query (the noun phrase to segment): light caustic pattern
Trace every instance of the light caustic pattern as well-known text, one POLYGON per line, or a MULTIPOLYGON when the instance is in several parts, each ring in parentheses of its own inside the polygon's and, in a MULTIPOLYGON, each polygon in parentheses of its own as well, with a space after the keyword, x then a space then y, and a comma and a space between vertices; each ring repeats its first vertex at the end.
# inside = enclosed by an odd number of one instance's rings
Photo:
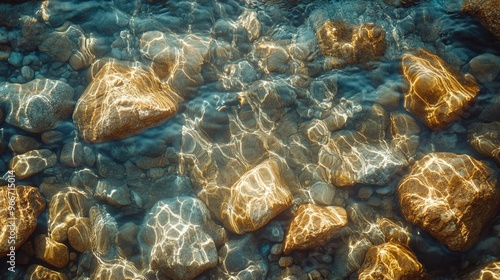
POLYGON ((477 151, 483 155, 491 157, 500 163, 500 122, 486 123, 488 124, 481 123, 473 124, 469 126, 468 140, 471 146, 477 151))
POLYGON ((404 107, 423 121, 430 129, 443 129, 456 120, 469 105, 479 92, 479 88, 474 78, 470 75, 463 75, 449 69, 445 62, 435 55, 421 49, 416 55, 410 54, 405 54, 402 59, 403 73, 406 79, 409 83, 409 88, 404 97, 404 107))
POLYGON ((399 200, 403 214, 408 221, 423 228, 433 236, 453 250, 466 250, 471 248, 479 238, 479 233, 485 225, 497 212, 500 192, 497 188, 497 180, 494 171, 484 163, 474 159, 467 155, 458 155, 446 153, 430 153, 414 164, 408 175, 403 178, 398 186, 399 200))
POLYGON ((498 261, 494 261, 476 270, 475 270, 461 278, 461 279, 466 280, 466 279, 487 280, 499 280, 500 278, 500 262, 498 261))
POLYGON ((10 164, 10 169, 15 171, 17 178, 22 179, 27 178, 46 169, 46 168, 54 166, 57 162, 57 156, 48 149, 44 149, 40 150, 33 150, 26 153, 20 155, 16 155, 12 160, 10 164))
POLYGON ((110 60, 103 65, 95 64, 95 67, 102 67, 97 73, 88 87, 78 101, 73 116, 74 121, 80 132, 83 139, 88 142, 99 142, 120 139, 137 133, 145 129, 156 125, 176 114, 182 99, 172 91, 162 85, 160 81, 152 71, 143 69, 139 63, 131 63, 127 64, 114 60, 110 60))
POLYGON ((431 279, 425 272, 423 266, 419 262, 416 257, 409 249, 410 248, 397 243, 390 242, 371 247, 367 252, 364 261, 359 271, 359 280, 379 279, 378 280, 384 279, 388 280, 395 279, 431 279))

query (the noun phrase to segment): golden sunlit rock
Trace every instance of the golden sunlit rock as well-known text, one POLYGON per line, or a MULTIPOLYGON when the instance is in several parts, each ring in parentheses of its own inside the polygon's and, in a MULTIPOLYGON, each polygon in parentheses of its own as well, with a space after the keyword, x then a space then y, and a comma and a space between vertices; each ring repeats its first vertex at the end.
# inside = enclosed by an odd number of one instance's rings
POLYGON ((57 163, 57 155, 47 149, 43 149, 39 150, 32 150, 20 155, 16 155, 12 160, 10 164, 10 169, 14 171, 18 179, 24 179, 41 172, 46 169, 53 166, 57 163))
POLYGON ((491 157, 500 163, 500 122, 494 122, 490 123, 475 123, 469 126, 468 141, 473 148, 481 154, 485 156, 491 157))
POLYGON ((220 217, 225 227, 231 231, 240 234, 251 231, 257 230, 266 224, 277 215, 286 209, 292 204, 293 198, 288 188, 286 183, 281 176, 278 164, 274 159, 270 159, 263 162, 244 174, 231 188, 229 197, 224 198, 220 210, 220 217))
POLYGON ((59 268, 63 268, 68 264, 69 260, 69 252, 67 246, 61 243, 57 242, 50 238, 45 235, 40 235, 35 238, 35 256, 39 259, 55 267, 59 268))
POLYGON ((470 75, 463 75, 459 73, 454 73, 446 63, 437 56, 421 49, 417 54, 404 54, 402 60, 403 73, 409 84, 408 90, 405 94, 404 99, 404 105, 405 109, 416 116, 430 128, 434 130, 443 129, 456 120, 474 99, 479 92, 478 86, 474 78, 470 75))
POLYGON ((92 81, 78 101, 73 116, 74 123, 78 128, 83 139, 88 142, 102 142, 125 138, 138 133, 146 129, 159 124, 177 113, 181 99, 177 94, 163 87, 159 80, 152 71, 143 69, 139 64, 129 65, 124 62, 114 60, 105 64, 95 76, 92 81))
POLYGON ((476 269, 460 278, 462 280, 467 280, 471 279, 480 280, 499 280, 500 278, 500 261, 494 261, 476 269))
POLYGON ((385 41, 385 30, 380 26, 372 23, 364 24, 358 27, 352 27, 346 22, 335 20, 328 20, 317 30, 316 35, 318 39, 321 51, 323 55, 339 58, 350 64, 359 63, 364 63, 375 60, 384 55, 386 46, 385 41))
POLYGON ((285 238, 283 252, 286 254, 298 249, 303 250, 313 249, 326 243, 330 237, 336 233, 342 228, 347 225, 347 214, 345 209, 340 207, 332 206, 321 207, 314 204, 303 204, 298 208, 297 213, 290 225, 289 230, 285 238))
POLYGON ((403 215, 410 222, 424 229, 441 242, 446 245, 452 250, 464 251, 473 247, 478 240, 482 229, 498 212, 499 206, 500 192, 495 172, 483 162, 477 160, 467 155, 460 155, 449 153, 431 153, 415 163, 408 174, 400 182, 398 188, 399 201, 403 215))
POLYGON ((425 271, 422 265, 413 253, 406 247, 397 243, 389 242, 370 248, 367 252, 363 263, 359 271, 359 280, 386 280, 409 279, 415 280, 420 279, 431 279, 430 277, 425 271))
POLYGON ((467 13, 475 17, 480 21, 482 25, 495 35, 496 37, 500 37, 500 0, 486 0, 488 1, 480 0, 466 0, 462 8, 463 12, 467 13))
POLYGON ((407 159, 411 158, 416 153, 418 146, 419 142, 419 138, 420 128, 412 117, 407 114, 396 112, 390 114, 390 125, 389 127, 391 135, 392 135, 391 146, 394 150, 399 150, 405 155, 407 159))
POLYGON ((66 275, 64 274, 39 265, 34 264, 30 266, 26 272, 26 275, 24 279, 34 279, 32 280, 39 279, 62 280, 66 280, 68 279, 66 275))
POLYGON ((14 190, 9 190, 8 186, 2 186, 0 189, 0 257, 3 257, 11 251, 9 247, 13 246, 17 249, 28 239, 35 229, 37 225, 37 216, 41 214, 45 208, 46 204, 44 199, 35 187, 25 186, 16 186, 14 190), (9 243, 9 236, 11 236, 11 231, 15 233, 15 244, 9 243), (9 209, 9 205, 13 207, 13 209, 9 209))

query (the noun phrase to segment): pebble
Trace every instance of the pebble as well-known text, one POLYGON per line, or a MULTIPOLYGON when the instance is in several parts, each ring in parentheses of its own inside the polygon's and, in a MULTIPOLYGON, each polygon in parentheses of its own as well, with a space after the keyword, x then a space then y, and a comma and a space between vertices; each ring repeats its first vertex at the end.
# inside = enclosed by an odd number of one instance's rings
POLYGON ((271 249, 271 254, 274 255, 281 255, 283 250, 283 243, 276 243, 278 244, 274 244, 271 249))
POLYGON ((67 246, 62 243, 57 242, 53 240, 45 235, 40 235, 35 238, 35 256, 39 259, 55 267, 60 268, 64 267, 68 264, 69 260, 69 252, 67 246))
POLYGON ((378 207, 379 206, 382 204, 382 200, 380 198, 373 196, 375 197, 370 197, 368 200, 368 204, 372 206, 378 207))
POLYGON ((11 151, 18 154, 23 154, 29 151, 34 150, 41 148, 42 144, 32 137, 21 135, 15 135, 10 138, 8 146, 11 151))
POLYGON ((21 53, 17 52, 11 52, 9 57, 8 60, 9 63, 14 66, 17 67, 21 66, 22 64, 23 57, 21 53))
POLYGON ((279 266, 283 268, 285 267, 289 267, 293 265, 293 257, 289 256, 284 256, 279 259, 279 266))
POLYGON ((42 133, 41 138, 43 143, 47 145, 50 145, 55 144, 63 140, 64 138, 64 134, 58 131, 53 130, 49 130, 42 133))
POLYGON ((23 66, 21 69, 21 73, 24 78, 28 81, 32 80, 35 74, 33 69, 31 67, 27 66, 23 66))
POLYGON ((358 192, 358 197, 365 200, 369 198, 372 194, 373 193, 373 189, 369 187, 364 187, 366 186, 362 187, 361 187, 358 192))
POLYGON ((322 277, 321 273, 317 270, 312 270, 314 271, 309 272, 308 277, 309 275, 309 279, 314 280, 318 280, 322 279, 322 277))
POLYGON ((78 167, 82 166, 84 162, 83 157, 84 153, 83 146, 81 143, 73 142, 69 142, 71 143, 66 143, 63 147, 61 151, 60 158, 60 162, 65 165, 69 167, 78 167))

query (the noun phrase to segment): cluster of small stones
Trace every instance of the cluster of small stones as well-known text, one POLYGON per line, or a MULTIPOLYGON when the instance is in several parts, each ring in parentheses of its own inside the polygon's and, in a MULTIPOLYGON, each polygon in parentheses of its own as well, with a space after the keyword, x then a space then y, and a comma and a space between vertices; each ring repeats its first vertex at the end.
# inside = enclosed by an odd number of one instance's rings
MULTIPOLYGON (((192 279, 204 273, 218 278, 255 279, 340 279, 355 275, 360 279, 427 279, 431 278, 409 246, 409 228, 421 228, 455 252, 474 248, 499 211, 500 190, 495 171, 481 157, 500 162, 499 98, 493 100, 481 118, 488 122, 467 126, 468 141, 479 157, 449 153, 419 154, 421 123, 431 130, 449 130, 479 95, 479 83, 488 87, 500 74, 500 58, 493 54, 481 54, 470 61, 466 68, 475 76, 464 74, 435 54, 420 49, 402 56, 404 113, 399 111, 400 91, 381 86, 375 103, 362 102, 361 96, 338 97, 338 76, 327 71, 348 66, 368 68, 389 56, 389 32, 376 23, 354 24, 326 17, 320 12, 311 14, 307 27, 292 41, 273 35, 265 17, 231 2, 217 5, 196 3, 183 19, 167 16, 145 21, 118 10, 111 14, 98 2, 59 7, 56 1, 32 2, 17 5, 0 4, 0 122, 7 128, 0 130, 0 171, 13 170, 20 185, 16 189, 16 248, 20 265, 26 265, 25 279, 70 279, 81 276, 96 279, 192 279), (183 104, 193 98, 203 84, 213 82, 219 90, 239 92, 234 104, 206 114, 214 107, 188 108, 178 139, 168 134, 146 140, 133 137, 178 116, 183 104), (72 23, 75 16, 90 11, 96 19, 82 26, 72 23), (385 217, 398 219, 393 199, 397 195, 406 226, 385 217), (143 218, 125 223, 116 221, 111 212, 143 218), (39 216, 49 221, 34 234, 39 216), (5 9, 22 16, 11 21, 5 9), (407 173, 396 185, 393 180, 403 172, 407 173), (231 20, 225 10, 240 14, 231 20), (384 218, 372 211, 381 208, 384 218)), ((499 37, 498 1, 466 1, 462 10, 476 17, 494 35, 499 37)), ((491 262, 470 271, 463 279, 498 277, 499 262, 491 262)), ((5 185, 0 188, 0 220, 6 221, 10 193, 5 185)), ((0 227, 0 256, 9 253, 7 227, 0 227)), ((417 1, 385 0, 387 5, 409 7, 417 1)), ((177 8, 183 11, 182 1, 177 8)))

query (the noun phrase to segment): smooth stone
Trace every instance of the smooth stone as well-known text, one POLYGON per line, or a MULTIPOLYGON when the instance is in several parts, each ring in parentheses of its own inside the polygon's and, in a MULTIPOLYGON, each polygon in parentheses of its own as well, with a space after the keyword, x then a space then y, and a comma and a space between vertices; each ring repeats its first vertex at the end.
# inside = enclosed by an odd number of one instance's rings
POLYGON ((60 62, 67 62, 69 59, 74 49, 74 45, 68 37, 67 35, 62 32, 53 32, 47 36, 44 40, 38 47, 39 50, 46 53, 50 55, 53 60, 60 62))
POLYGON ((157 271, 163 278, 168 277, 174 279, 192 279, 204 271, 217 265, 218 261, 217 249, 215 244, 226 239, 224 230, 215 224, 210 218, 209 210, 200 200, 190 197, 177 197, 159 201, 148 213, 145 218, 139 234, 139 242, 142 254, 145 259, 148 268, 157 271))
POLYGON ((500 163, 500 122, 493 122, 491 123, 475 123, 469 126, 468 139, 469 144, 478 152, 484 156, 491 157, 499 163, 500 163))
POLYGON ((128 222, 119 228, 119 231, 116 238, 116 244, 121 250, 125 257, 132 256, 138 248, 138 243, 137 238, 140 227, 132 222, 128 222))
POLYGON ((362 265, 358 272, 360 280, 377 279, 432 279, 426 272, 422 264, 418 260, 414 253, 407 247, 397 243, 389 242, 372 247, 368 250, 362 265))
POLYGON ((6 84, 0 87, 0 94, 5 98, 4 100, 10 108, 5 122, 27 131, 35 133, 41 133, 55 127, 59 122, 69 118, 74 107, 73 98, 74 91, 72 87, 66 83, 60 81, 45 79, 37 79, 25 84, 6 84))
POLYGON ((31 67, 27 66, 23 66, 21 69, 21 73, 24 78, 28 81, 32 80, 35 74, 34 70, 31 67))
POLYGON ((67 235, 70 246, 77 251, 81 253, 91 249, 91 244, 90 240, 91 236, 91 226, 89 218, 83 217, 79 217, 76 221, 74 225, 68 228, 67 235))
POLYGON ((469 63, 470 71, 479 81, 483 83, 488 82, 492 82, 497 77, 500 72, 500 56, 495 55, 490 53, 484 53, 473 58, 469 63))
POLYGON ((283 245, 283 253, 288 254, 295 250, 309 250, 325 244, 331 236, 335 234, 347 224, 347 214, 344 208, 333 206, 329 206, 323 207, 312 204, 303 204, 298 209, 296 214, 291 223, 283 245))
POLYGON ((15 135, 10 138, 8 147, 12 151, 17 154, 23 154, 29 151, 38 149, 42 147, 42 144, 32 137, 21 135, 15 135))
POLYGON ((61 243, 55 241, 49 237, 43 234, 35 237, 35 257, 55 267, 60 268, 64 268, 69 262, 69 252, 67 246, 61 243))
POLYGON ((149 70, 138 64, 129 64, 121 61, 111 60, 102 66, 78 101, 73 114, 73 120, 78 129, 83 140, 90 143, 105 142, 125 138, 141 132, 149 127, 156 126, 177 113, 182 99, 175 93, 163 87, 157 76, 149 70))
POLYGON ((39 150, 34 150, 27 152, 23 154, 14 156, 9 166, 13 171, 14 169, 17 179, 24 179, 34 175, 41 172, 46 169, 56 165, 57 161, 57 155, 53 153, 47 149, 43 149, 39 150))
POLYGON ((42 279, 59 280, 66 280, 69 278, 64 274, 37 264, 33 264, 27 269, 24 280, 42 279))
POLYGON ((120 207, 130 205, 131 201, 129 189, 125 183, 123 183, 120 185, 114 185, 120 182, 113 182, 113 183, 108 180, 99 180, 95 189, 94 193, 94 197, 106 202, 111 205, 116 207, 120 207))
POLYGON ((16 67, 20 67, 22 65, 23 55, 21 53, 17 52, 11 52, 8 59, 8 62, 12 65, 16 67))
POLYGON ((102 154, 98 154, 97 157, 96 163, 97 171, 99 175, 105 178, 124 179, 126 174, 124 166, 118 163, 117 163, 110 158, 102 154))
POLYGON ((312 199, 316 204, 323 205, 332 205, 334 201, 335 197, 335 187, 330 184, 327 183, 322 181, 317 181, 311 186, 310 190, 310 194, 312 199))
POLYGON ((283 256, 282 258, 281 256, 278 262, 279 266, 283 268, 285 267, 289 267, 293 265, 293 257, 289 256, 283 256))
POLYGON ((390 120, 389 129, 392 139, 390 144, 393 150, 397 150, 401 152, 405 155, 406 159, 411 159, 415 154, 417 150, 419 144, 419 140, 420 128, 414 119, 409 115, 404 113, 398 112, 394 112, 390 114, 390 120))
POLYGON ((424 229, 434 237, 454 251, 465 251, 473 247, 479 239, 482 231, 497 213, 499 209, 500 192, 495 172, 486 164, 467 155, 460 155, 449 153, 430 153, 414 164, 408 174, 401 179, 398 188, 398 195, 403 215, 407 221, 424 229))
POLYGON ((409 84, 408 89, 404 95, 404 106, 406 110, 414 115, 430 128, 434 130, 441 130, 445 128, 455 121, 459 117, 475 98, 479 92, 479 88, 474 78, 470 75, 464 75, 460 73, 455 73, 442 59, 435 55, 423 50, 419 50, 416 54, 404 54, 402 60, 403 74, 409 84))
POLYGON ((271 248, 271 254, 274 255, 281 255, 283 251, 283 243, 276 243, 278 244, 274 244, 271 248))
POLYGON ((369 199, 373 192, 373 188, 367 187, 363 186, 365 187, 361 187, 358 192, 358 197, 364 200, 369 199))
POLYGON ((16 186, 14 190, 10 191, 7 186, 2 186, 0 189, 0 219, 4 225, 0 229, 0 256, 4 257, 9 253, 12 246, 18 249, 27 241, 37 226, 37 218, 44 210, 46 206, 45 200, 39 192, 37 188, 28 186, 16 186), (12 228, 8 225, 11 223, 11 218, 15 218, 15 226, 14 230, 15 234, 14 244, 11 244, 12 240, 9 240, 10 233, 12 228), (10 201, 14 201, 14 209, 12 214, 9 210, 10 201), (10 200, 11 196, 15 198, 15 200, 10 200))
POLYGON ((55 144, 61 142, 64 138, 64 134, 61 132, 53 130, 49 130, 42 133, 41 138, 43 143, 47 145, 50 145, 55 144))
POLYGON ((60 157, 60 162, 65 165, 69 167, 78 167, 83 166, 84 162, 83 155, 84 154, 83 150, 83 146, 81 143, 75 142, 71 142, 64 144, 64 145, 61 150, 60 157))

